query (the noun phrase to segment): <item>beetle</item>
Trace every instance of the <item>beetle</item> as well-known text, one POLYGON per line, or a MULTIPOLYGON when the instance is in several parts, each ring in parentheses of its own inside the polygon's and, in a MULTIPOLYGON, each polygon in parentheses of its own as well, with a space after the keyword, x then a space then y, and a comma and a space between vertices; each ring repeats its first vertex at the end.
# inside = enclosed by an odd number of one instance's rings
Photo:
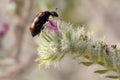
POLYGON ((58 17, 58 13, 54 11, 43 11, 45 12, 40 12, 34 19, 30 26, 30 31, 33 37, 35 37, 35 36, 40 34, 41 30, 45 29, 44 28, 44 24, 48 21, 50 16, 54 17, 58 17))

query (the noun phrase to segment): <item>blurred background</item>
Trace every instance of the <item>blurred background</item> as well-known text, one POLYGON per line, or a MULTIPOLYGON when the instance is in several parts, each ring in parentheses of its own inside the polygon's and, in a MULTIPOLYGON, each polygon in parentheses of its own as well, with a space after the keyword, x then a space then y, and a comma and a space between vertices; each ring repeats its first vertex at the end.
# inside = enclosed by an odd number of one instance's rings
MULTIPOLYGON (((101 39, 108 43, 110 43, 117 44, 119 47, 120 39, 120 0, 0 0, 0 80, 112 80, 110 79, 106 79, 104 76, 106 75, 101 75, 93 73, 95 72, 93 71, 97 69, 104 68, 97 65, 86 67, 82 65, 71 59, 71 57, 67 56, 60 62, 60 67, 58 68, 51 67, 48 69, 43 68, 39 68, 38 64, 34 61, 37 57, 37 47, 36 38, 38 37, 34 38, 32 37, 30 32, 29 31, 29 26, 32 21, 36 15, 37 14, 41 11, 50 10, 55 10, 55 8, 58 8, 57 12, 59 13, 61 19, 64 21, 73 23, 75 25, 85 25, 86 29, 91 32, 94 32, 96 40, 97 39, 101 39)), ((109 73, 112 74, 114 73, 109 73)))

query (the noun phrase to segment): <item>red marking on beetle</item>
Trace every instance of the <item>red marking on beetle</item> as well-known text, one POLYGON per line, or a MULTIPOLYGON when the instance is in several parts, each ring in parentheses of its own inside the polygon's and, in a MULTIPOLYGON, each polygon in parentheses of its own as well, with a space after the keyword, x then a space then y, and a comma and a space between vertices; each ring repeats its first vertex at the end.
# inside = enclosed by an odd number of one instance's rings
POLYGON ((39 20, 39 18, 37 16, 34 20, 34 22, 38 22, 39 20))
POLYGON ((44 16, 44 12, 40 12, 39 15, 40 16, 44 16))
POLYGON ((34 28, 34 23, 32 23, 30 27, 30 32, 32 32, 34 28))

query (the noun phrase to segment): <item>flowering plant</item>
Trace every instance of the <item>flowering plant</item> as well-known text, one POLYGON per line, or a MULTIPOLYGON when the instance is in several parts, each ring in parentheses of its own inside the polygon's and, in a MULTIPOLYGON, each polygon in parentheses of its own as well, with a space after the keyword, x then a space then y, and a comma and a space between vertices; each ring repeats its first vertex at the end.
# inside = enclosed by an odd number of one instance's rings
POLYGON ((38 45, 39 45, 38 49, 38 53, 40 57, 38 59, 40 62, 40 66, 44 65, 47 67, 48 67, 53 64, 54 66, 58 66, 58 63, 63 59, 66 54, 70 54, 73 58, 74 59, 80 58, 82 57, 87 59, 87 61, 81 62, 80 63, 86 66, 90 66, 96 64, 98 64, 106 68, 103 70, 99 70, 95 71, 95 73, 104 74, 110 71, 116 72, 119 75, 109 75, 105 77, 112 78, 120 78, 120 49, 116 47, 118 46, 116 45, 109 45, 102 41, 96 41, 91 33, 87 32, 83 26, 78 26, 76 27, 69 23, 61 22, 60 26, 59 24, 57 29, 56 22, 57 21, 49 21, 46 25, 48 29, 44 30, 42 33, 40 38, 39 39, 38 45), (59 34, 61 37, 60 39, 59 36, 52 33, 50 31, 58 32, 59 29, 59 34), (54 26, 56 28, 51 28, 54 26))
POLYGON ((45 23, 45 25, 48 29, 49 30, 56 33, 57 36, 61 38, 60 35, 60 33, 57 26, 58 26, 57 21, 58 20, 49 20, 49 21, 45 23))

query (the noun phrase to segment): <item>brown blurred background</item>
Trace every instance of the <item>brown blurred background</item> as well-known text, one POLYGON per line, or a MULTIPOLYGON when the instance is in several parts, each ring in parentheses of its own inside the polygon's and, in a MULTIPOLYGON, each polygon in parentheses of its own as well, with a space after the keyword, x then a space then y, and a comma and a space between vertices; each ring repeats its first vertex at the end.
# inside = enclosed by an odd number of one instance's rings
MULTIPOLYGON (((105 75, 101 75, 93 73, 94 70, 100 68, 98 69, 103 68, 96 65, 90 67, 86 67, 77 63, 77 62, 73 60, 68 56, 67 56, 62 60, 59 68, 54 68, 52 67, 48 69, 40 68, 39 68, 37 62, 36 64, 35 60, 37 57, 37 47, 36 38, 32 37, 29 31, 29 25, 32 21, 36 14, 40 12, 40 11, 51 10, 55 10, 55 8, 58 8, 58 12, 60 16, 60 17, 63 21, 70 22, 76 25, 80 25, 84 24, 88 31, 93 32, 94 32, 96 40, 97 39, 104 39, 105 42, 110 43, 117 44, 119 47, 120 39, 120 0, 0 0, 0 80, 111 80, 105 78, 105 75), (106 36, 105 38, 103 37, 106 36)), ((109 73, 112 74, 114 73, 109 73)))

